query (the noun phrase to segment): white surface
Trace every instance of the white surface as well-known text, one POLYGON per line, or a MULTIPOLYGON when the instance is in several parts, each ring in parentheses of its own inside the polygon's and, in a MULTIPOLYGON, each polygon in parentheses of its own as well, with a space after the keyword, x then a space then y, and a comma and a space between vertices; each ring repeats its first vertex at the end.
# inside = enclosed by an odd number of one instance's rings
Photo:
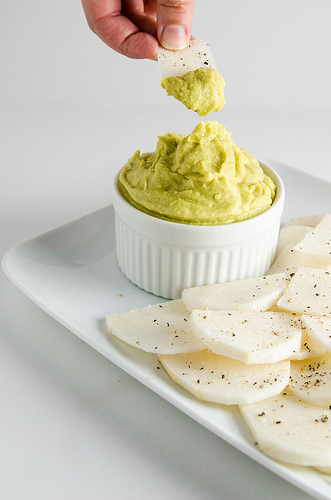
MULTIPOLYGON (((3 260, 4 269, 12 281, 38 305, 71 331, 118 366, 211 431, 251 457, 294 484, 322 499, 331 499, 331 486, 314 470, 283 465, 271 460, 256 449, 253 437, 244 423, 236 407, 210 404, 199 401, 173 382, 160 366, 155 355, 146 353, 109 336, 105 326, 105 319, 108 314, 160 302, 159 298, 147 293, 130 283, 122 274, 116 261, 114 210, 111 206, 28 241, 7 252, 3 260)), ((331 183, 325 189, 322 182, 273 161, 270 166, 279 172, 287 187, 288 199, 285 215, 298 213, 302 196, 291 187, 297 176, 303 196, 310 192, 311 197, 307 204, 307 210, 326 211, 331 183)))
MULTIPOLYGON (((302 500, 308 496, 231 447, 118 368, 59 324, 29 300, 1 273, 0 385, 1 403, 0 498, 11 500, 106 499, 200 499, 244 500, 269 498, 302 500)), ((191 131, 198 118, 160 90, 158 68, 153 62, 127 60, 109 50, 88 29, 78 2, 19 1, 1 4, 0 57, 1 61, 0 98, 0 204, 1 256, 13 245, 108 205, 112 181, 116 172, 136 149, 154 150, 157 135, 172 130, 182 133, 191 131)), ((258 157, 278 160, 331 182, 330 149, 331 120, 329 0, 233 1, 208 0, 208 12, 203 11, 204 1, 196 0, 195 35, 210 41, 218 66, 226 81, 226 107, 213 118, 225 124, 236 142, 258 157)), ((299 211, 305 211, 304 201, 299 211)))

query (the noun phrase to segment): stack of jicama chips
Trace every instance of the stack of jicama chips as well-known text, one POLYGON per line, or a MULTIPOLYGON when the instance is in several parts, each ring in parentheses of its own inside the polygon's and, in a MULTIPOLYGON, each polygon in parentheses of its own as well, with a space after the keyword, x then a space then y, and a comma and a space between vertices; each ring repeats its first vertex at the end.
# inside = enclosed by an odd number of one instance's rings
POLYGON ((281 230, 276 259, 266 276, 222 284, 208 285, 184 290, 182 298, 123 313, 109 315, 106 320, 108 329, 114 336, 140 349, 157 354, 162 365, 174 381, 201 400, 228 405, 238 405, 241 413, 261 450, 272 458, 294 464, 315 467, 326 473, 331 473, 331 215, 319 215, 292 220, 281 230))

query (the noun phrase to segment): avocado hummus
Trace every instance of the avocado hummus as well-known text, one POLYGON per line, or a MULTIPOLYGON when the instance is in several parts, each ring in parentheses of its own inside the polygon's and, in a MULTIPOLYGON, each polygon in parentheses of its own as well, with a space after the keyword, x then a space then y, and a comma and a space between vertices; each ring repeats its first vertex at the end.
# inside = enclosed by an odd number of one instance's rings
POLYGON ((251 218, 267 210, 274 200, 276 187, 272 179, 265 174, 258 161, 249 153, 235 144, 225 127, 214 120, 199 123, 190 135, 179 135, 171 132, 158 137, 156 152, 142 154, 137 150, 120 173, 118 185, 120 191, 127 201, 139 210, 156 217, 176 222, 197 225, 215 225, 231 223, 251 218))
POLYGON ((166 90, 168 95, 171 95, 183 103, 187 108, 197 112, 199 116, 204 116, 222 109, 225 104, 224 91, 225 83, 218 71, 212 68, 206 68, 202 67, 193 71, 189 71, 181 77, 177 76, 172 76, 161 79, 161 86, 166 90))

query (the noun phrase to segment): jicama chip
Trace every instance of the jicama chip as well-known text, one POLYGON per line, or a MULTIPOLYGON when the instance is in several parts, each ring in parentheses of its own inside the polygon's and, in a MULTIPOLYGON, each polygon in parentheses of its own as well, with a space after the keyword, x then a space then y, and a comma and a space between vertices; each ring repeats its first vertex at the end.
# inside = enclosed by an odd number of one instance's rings
POLYGON ((319 260, 306 254, 294 250, 292 245, 287 245, 276 259, 266 274, 267 276, 272 275, 278 273, 284 272, 289 278, 301 267, 306 267, 319 268, 327 270, 331 270, 331 264, 327 262, 319 260))
POLYGON ((301 349, 302 329, 298 325, 295 319, 289 313, 264 312, 260 313, 232 311, 193 310, 189 322, 192 331, 212 352, 248 363, 271 363, 280 361, 289 357, 301 349))
POLYGON ((202 40, 191 40, 186 48, 182 50, 178 50, 174 51, 159 47, 158 54, 158 62, 161 74, 162 77, 177 76, 181 77, 186 73, 201 68, 201 67, 217 69, 215 61, 210 46, 202 40))
POLYGON ((300 225, 305 226, 316 227, 321 221, 325 216, 327 214, 315 214, 313 215, 303 216, 295 218, 292 219, 287 222, 286 226, 300 225))
POLYGON ((201 341, 196 338, 189 330, 188 325, 189 313, 180 299, 152 305, 139 309, 135 309, 128 312, 116 313, 107 316, 106 321, 106 325, 110 333, 128 344, 136 347, 144 351, 165 354, 169 354, 198 351, 205 348, 201 341))
POLYGON ((223 283, 219 283, 208 285, 198 286, 186 289, 182 292, 182 299, 187 309, 191 311, 194 309, 202 309, 206 308, 216 310, 226 310, 235 309, 246 297, 250 293, 254 286, 258 284, 261 278, 250 278, 247 279, 223 283))
POLYGON ((326 467, 328 468, 319 468, 321 472, 325 473, 322 476, 325 481, 331 484, 331 467, 326 467))
POLYGON ((298 225, 288 226, 286 225, 280 230, 275 258, 277 258, 286 246, 290 245, 292 248, 304 238, 304 236, 313 228, 306 226, 298 225))
MULTIPOLYGON (((329 467, 316 467, 317 469, 325 474, 331 474, 331 470, 331 466, 329 467)), ((325 477, 326 480, 331 483, 331 475, 329 477, 325 477)))
POLYGON ((331 405, 331 353, 324 354, 325 355, 307 360, 291 362, 291 374, 289 388, 291 392, 301 399, 313 405, 331 405))
POLYGON ((186 354, 164 355, 159 356, 160 361, 172 379, 199 399, 211 402, 229 405, 236 404, 248 404, 262 400, 280 393, 288 385, 290 370, 290 361, 285 360, 278 363, 249 365, 208 351, 201 351, 196 353, 186 354))
MULTIPOLYGON (((307 332, 303 328, 302 333, 301 350, 295 353, 294 355, 289 358, 292 360, 302 360, 318 356, 325 354, 328 351, 318 343, 308 336, 307 332)), ((302 316, 297 318, 302 327, 301 319, 302 316)))
POLYGON ((304 237, 293 249, 317 259, 327 261, 331 263, 331 222, 329 226, 326 220, 328 219, 326 215, 317 226, 307 233, 304 237))
POLYGON ((302 267, 298 269, 282 296, 276 304, 281 309, 298 313, 321 316, 331 316, 331 272, 322 270, 322 269, 302 267))
POLYGON ((331 466, 331 411, 328 406, 309 405, 290 393, 285 392, 280 395, 252 405, 243 405, 239 407, 242 415, 249 427, 260 449, 267 455, 277 460, 303 466, 326 467, 331 466))
POLYGON ((312 339, 327 350, 331 352, 331 317, 313 316, 303 315, 299 318, 303 328, 312 339))
POLYGON ((331 227, 331 214, 325 214, 322 218, 318 225, 320 227, 331 227))
POLYGON ((260 278, 243 300, 241 300, 237 307, 237 310, 244 311, 265 311, 275 305, 287 286, 288 283, 287 278, 285 273, 280 273, 260 278))

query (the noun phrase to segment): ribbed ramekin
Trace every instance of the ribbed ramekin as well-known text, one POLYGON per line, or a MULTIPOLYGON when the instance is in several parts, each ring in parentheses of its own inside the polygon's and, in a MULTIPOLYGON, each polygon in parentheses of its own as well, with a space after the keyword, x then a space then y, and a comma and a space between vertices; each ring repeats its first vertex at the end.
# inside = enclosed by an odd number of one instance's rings
POLYGON ((224 225, 201 226, 171 222, 148 215, 135 208, 123 198, 118 189, 118 174, 115 179, 113 193, 113 204, 115 212, 116 249, 119 266, 129 280, 143 289, 161 297, 174 299, 181 296, 183 289, 194 286, 261 276, 268 270, 274 258, 278 240, 280 221, 283 212, 285 196, 283 182, 277 173, 269 166, 260 162, 262 169, 273 179, 277 186, 276 197, 271 207, 263 213, 251 219, 224 225))

